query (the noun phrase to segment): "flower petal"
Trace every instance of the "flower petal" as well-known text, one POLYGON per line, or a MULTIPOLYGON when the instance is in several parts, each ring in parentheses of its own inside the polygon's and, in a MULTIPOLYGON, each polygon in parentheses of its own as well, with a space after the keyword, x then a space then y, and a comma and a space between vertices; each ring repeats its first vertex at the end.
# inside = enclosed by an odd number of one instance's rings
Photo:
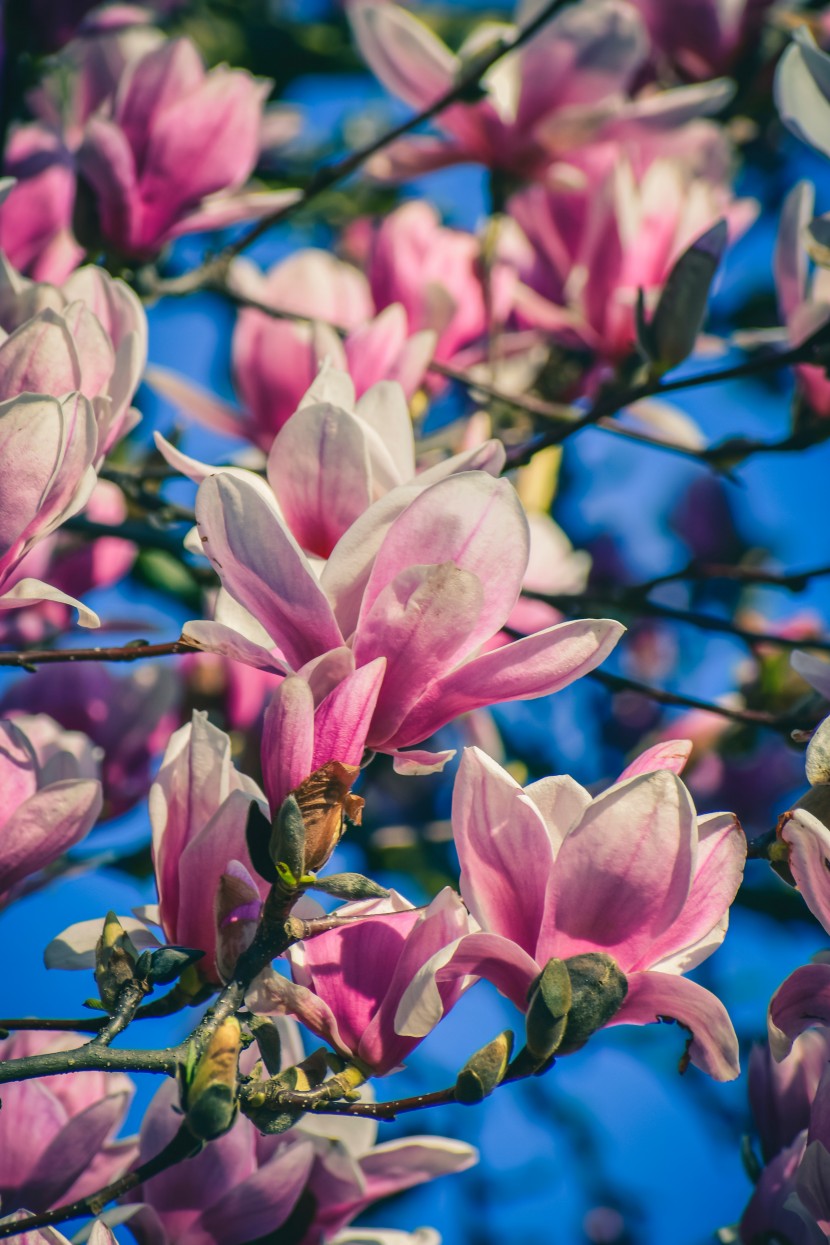
POLYGON ((770 1048, 775 1059, 780 1061, 788 1054, 796 1037, 812 1026, 830 1024, 830 964, 816 963, 800 966, 786 979, 771 998, 767 1018, 770 1048))

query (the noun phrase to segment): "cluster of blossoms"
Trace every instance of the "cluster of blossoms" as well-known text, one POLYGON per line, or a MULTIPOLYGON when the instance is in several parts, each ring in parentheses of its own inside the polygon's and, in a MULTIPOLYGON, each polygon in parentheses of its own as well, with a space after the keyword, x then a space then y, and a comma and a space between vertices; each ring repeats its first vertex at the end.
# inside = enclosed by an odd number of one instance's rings
MULTIPOLYGON (((504 1083, 541 1074, 609 1027, 677 1021, 687 1040, 680 1061, 725 1082, 739 1075, 739 1041, 723 1002, 690 974, 722 944, 747 857, 747 840, 733 812, 698 813, 682 774, 693 744, 664 734, 597 791, 560 772, 522 784, 494 741, 491 707, 550 696, 598 670, 626 631, 617 618, 562 616, 559 601, 585 592, 591 564, 551 519, 550 459, 512 474, 541 447, 480 411, 423 429, 460 377, 468 393, 560 404, 571 424, 600 421, 616 388, 640 398, 697 348, 714 271, 726 246, 750 227, 758 205, 732 194, 733 135, 714 119, 734 98, 729 74, 758 36, 769 2, 679 4, 671 24, 658 0, 521 1, 513 23, 486 24, 453 52, 424 21, 390 0, 346 0, 355 47, 386 90, 414 110, 435 110, 433 133, 373 145, 366 167, 376 187, 463 162, 485 166, 497 210, 482 235, 447 227, 429 202, 409 199, 379 219, 352 218, 332 251, 298 248, 264 273, 233 246, 193 274, 239 307, 230 347, 235 401, 223 401, 172 371, 148 366, 148 320, 141 297, 183 291, 165 272, 169 246, 182 236, 283 214, 317 194, 253 185, 297 128, 297 116, 264 108, 273 83, 222 65, 207 70, 192 39, 164 31, 181 6, 69 5, 36 45, 54 51, 6 137, 0 221, 0 637, 7 663, 35 668, 0 697, 0 909, 5 910, 75 866, 70 852, 98 823, 147 806, 157 903, 51 930, 47 967, 95 971, 97 1016, 57 1034, 19 1017, 0 1049, 0 1235, 63 1242, 51 1224, 118 1202, 92 1225, 92 1245, 112 1245, 123 1224, 141 1245, 233 1245, 282 1239, 302 1245, 437 1245, 437 1235, 349 1229, 372 1202, 476 1163, 472 1145, 430 1134, 377 1142, 378 1122, 419 1102, 375 1103, 371 1080, 396 1073, 467 992, 488 981, 514 1011, 520 1046, 508 1030, 479 1047, 435 1103, 476 1104, 504 1083), (356 872, 325 871, 347 827, 385 819, 373 774, 416 790, 453 763, 450 822, 459 882, 411 899, 356 872), (60 651, 68 627, 100 625, 84 597, 153 570, 152 550, 174 563, 191 618, 162 650, 178 673, 143 665, 116 679, 86 651, 60 651), (198 424, 248 443, 234 463, 203 462, 160 433, 143 450, 133 401, 142 379, 198 424), (108 1048, 134 1020, 210 1004, 183 1043, 155 1051, 108 1048), (126 1070, 165 1075, 135 1138, 119 1136, 134 1090, 126 1070), (196 485, 192 513, 158 492, 168 474, 196 485)), ((769 1003, 769 1045, 751 1056, 751 1090, 765 1165, 737 1232, 747 1245, 781 1236, 794 1245, 830 1238, 830 968, 823 958, 792 973, 769 1003)), ((825 358, 805 352, 827 323, 828 229, 805 182, 785 199, 774 261, 781 328, 797 364, 796 436, 830 414, 825 358)), ((830 934, 830 718, 813 732, 806 759, 810 791, 782 816, 763 852, 830 934)), ((830 156, 830 61, 804 27, 782 57, 775 84, 780 115, 788 128, 830 156)), ((632 412, 663 440, 683 422, 657 403, 632 412)), ((828 671, 807 652, 793 666, 829 699, 828 671)), ((141 641, 114 656, 143 658, 141 641)))

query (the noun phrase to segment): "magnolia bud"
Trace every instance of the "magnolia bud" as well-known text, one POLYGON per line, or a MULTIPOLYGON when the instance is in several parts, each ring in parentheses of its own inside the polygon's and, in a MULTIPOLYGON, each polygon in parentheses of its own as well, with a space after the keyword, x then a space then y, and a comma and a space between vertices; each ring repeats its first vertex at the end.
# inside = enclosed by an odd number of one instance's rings
POLYGON ((211 1036, 206 1049, 197 1062, 192 1077, 186 1086, 183 1104, 189 1128, 194 1136, 204 1141, 212 1140, 226 1132, 234 1122, 238 1105, 237 1100, 238 1060, 242 1044, 240 1024, 235 1017, 229 1017, 220 1024, 211 1036))
POLYGON ((646 322, 642 290, 637 304, 637 327, 638 345, 652 366, 652 371, 659 375, 681 363, 692 351, 704 320, 710 287, 728 239, 727 222, 720 220, 695 240, 676 261, 665 283, 651 322, 646 322))
POLYGON ((605 953, 591 952, 568 958, 565 962, 570 980, 572 995, 564 1037, 559 1048, 561 1054, 570 1053, 583 1045, 591 1035, 609 1022, 620 1008, 627 994, 627 979, 611 956, 605 953))
POLYGON ((270 857, 282 879, 292 887, 298 886, 305 872, 305 843, 306 829, 304 819, 294 794, 289 794, 281 805, 274 823, 269 846, 270 857))
POLYGON ((321 891, 334 897, 349 900, 360 900, 372 898, 384 898, 389 895, 389 891, 372 880, 358 873, 342 873, 330 875, 324 878, 317 878, 313 885, 313 889, 321 891))
POLYGON ((491 1094, 504 1078, 512 1053, 514 1040, 512 1031, 506 1030, 474 1054, 467 1062, 458 1074, 455 1089, 456 1100, 465 1105, 475 1105, 491 1094))
POLYGON ((139 958, 137 950, 114 912, 110 911, 106 916, 102 933, 96 945, 96 958, 95 977, 101 999, 107 1009, 111 1010, 116 1005, 121 987, 136 977, 136 965, 139 958))

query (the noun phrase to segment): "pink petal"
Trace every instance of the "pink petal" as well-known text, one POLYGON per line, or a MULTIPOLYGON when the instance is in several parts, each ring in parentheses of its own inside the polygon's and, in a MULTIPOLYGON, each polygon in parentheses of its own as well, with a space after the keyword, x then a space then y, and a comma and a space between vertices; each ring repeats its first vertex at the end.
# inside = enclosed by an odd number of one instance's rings
POLYGON ((795 808, 783 819, 779 833, 781 838, 789 847, 788 861, 797 886, 811 912, 819 920, 826 931, 830 932, 830 839, 830 830, 806 809, 795 808))
POLYGON ((628 993, 621 1007, 609 1024, 646 1024, 667 1018, 674 1019, 691 1032, 692 1038, 688 1053, 692 1062, 719 1082, 735 1079, 740 1073, 738 1042, 730 1019, 722 1003, 710 992, 689 979, 659 972, 638 972, 628 976, 628 993))
POLYGON ((637 756, 620 774, 617 783, 632 777, 662 769, 666 769, 678 774, 682 773, 693 747, 693 741, 683 739, 664 741, 654 745, 637 756))
POLYGON ((650 962, 649 950, 657 937, 670 929, 687 903, 695 866, 697 839, 694 808, 685 787, 675 775, 665 770, 632 778, 597 797, 560 847, 547 898, 545 919, 540 933, 537 957, 542 963, 553 955, 562 958, 588 951, 604 950, 613 955, 625 973, 650 962))
POLYGON ((127 1095, 110 1095, 90 1105, 72 1117, 42 1153, 34 1169, 29 1172, 25 1183, 19 1194, 22 1204, 48 1207, 59 1201, 75 1182, 88 1168, 104 1143, 116 1130, 122 1121, 128 1105, 127 1095))
POLYGON ((289 667, 270 650, 253 642, 234 629, 219 622, 198 620, 193 620, 184 624, 182 631, 182 639, 201 650, 215 653, 273 674, 284 675, 291 673, 289 667))
POLYGON ((266 487, 223 473, 209 478, 201 485, 196 502, 197 520, 206 552, 230 594, 259 620, 295 668, 326 651, 344 643, 327 598, 299 546, 283 526, 275 505, 268 502, 266 487))
POLYGON ((808 258, 804 240, 804 231, 814 214, 815 190, 810 183, 801 181, 789 192, 782 207, 774 258, 775 283, 780 315, 787 324, 807 297, 808 258))
POLYGON ((386 659, 381 657, 359 668, 342 680, 321 702, 315 714, 312 771, 332 760, 337 760, 346 765, 359 765, 362 761, 367 735, 386 671, 386 659))
POLYGON ((600 619, 565 622, 474 658, 428 688, 392 742, 398 748, 417 743, 463 712, 514 699, 530 699, 560 690, 599 665, 616 644, 625 629, 617 621, 600 619))
POLYGON ((268 968, 256 978, 246 996, 246 1004, 257 1015, 295 1016, 305 1026, 332 1046, 336 1050, 347 1057, 354 1053, 341 1037, 335 1016, 329 1005, 314 992, 303 985, 296 983, 268 968))
MULTIPOLYGON (((154 366, 145 371, 144 379, 150 388, 187 415, 209 429, 235 436, 245 435, 246 417, 242 411, 219 399, 187 378, 165 368, 154 366)), ((175 449, 156 432, 156 443, 161 452, 165 454, 165 448, 175 449)))
POLYGON ((830 965, 818 963, 801 966, 796 969, 777 990, 770 1001, 768 1012, 768 1028, 770 1048, 775 1059, 780 1061, 788 1054, 796 1037, 812 1026, 830 1024, 830 965))
POLYGON ((65 780, 45 788, 28 799, 13 812, 3 827, 0 854, 0 892, 8 890, 11 886, 54 861, 89 832, 101 811, 102 795, 100 782, 88 780, 65 780))
POLYGON ((454 786, 452 810, 453 833, 461 867, 460 889, 470 912, 484 929, 514 942, 530 956, 534 954, 543 917, 546 890, 554 859, 551 840, 540 812, 518 784, 499 764, 477 748, 466 748, 463 755, 454 786))
MULTIPOLYGON (((232 1187, 201 1215, 191 1229, 193 1243, 204 1240, 223 1241, 255 1241, 274 1232, 287 1220, 307 1183, 315 1158, 315 1148, 312 1142, 299 1139, 277 1151, 271 1159, 236 1186, 232 1187)), ((190 1239, 189 1234, 182 1238, 183 1243, 190 1239)))
POLYGON ((399 774, 406 776, 413 776, 441 772, 446 764, 456 753, 455 748, 436 752, 415 749, 405 751, 394 751, 387 754, 392 758, 394 771, 399 774))
POLYGON ((289 792, 298 786, 315 768, 313 757, 315 727, 314 718, 314 699, 308 683, 300 676, 290 676, 282 682, 272 697, 265 713, 262 732, 261 755, 264 788, 271 808, 276 812, 289 792))
POLYGON ((430 104, 451 88, 460 69, 460 62, 438 38, 419 20, 398 6, 386 4, 381 0, 350 0, 347 12, 360 53, 385 87, 412 106, 419 109, 430 104))

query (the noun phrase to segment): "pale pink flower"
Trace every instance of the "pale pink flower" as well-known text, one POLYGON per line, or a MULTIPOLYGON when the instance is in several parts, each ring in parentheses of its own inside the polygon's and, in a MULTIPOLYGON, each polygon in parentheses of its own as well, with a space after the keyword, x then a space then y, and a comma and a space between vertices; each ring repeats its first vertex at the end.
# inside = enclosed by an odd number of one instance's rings
MULTIPOLYGON (((364 918, 294 945, 287 954, 294 982, 269 969, 259 976, 247 997, 248 1005, 258 1013, 291 1014, 342 1054, 378 1077, 397 1070, 429 1030, 403 1037, 396 1029, 395 1018, 403 997, 423 967, 450 945, 454 945, 472 929, 466 908, 456 893, 445 887, 426 909, 416 908, 393 890, 387 899, 347 903, 338 908, 338 915, 364 918)), ((458 976, 436 987, 441 1002, 434 1021, 452 1008, 469 984, 458 976)))
MULTIPOLYGON (((463 711, 506 700, 544 695, 563 687, 596 666, 613 647, 623 629, 611 620, 585 620, 560 624, 489 653, 479 651, 500 630, 518 598, 528 558, 527 524, 513 486, 482 471, 464 471, 424 487, 419 481, 392 489, 345 530, 318 577, 289 530, 268 486, 255 476, 236 471, 212 475, 200 486, 196 506, 200 541, 224 584, 215 622, 189 622, 184 629, 191 642, 281 674, 304 673, 335 661, 344 673, 384 657, 388 663, 366 741, 368 747, 393 753, 420 742, 463 711)), ((344 502, 353 481, 341 471, 344 502)))
POLYGON ((454 789, 452 821, 461 867, 461 893, 480 929, 441 950, 413 982, 398 1009, 395 1026, 401 1034, 416 1035, 429 1030, 442 1015, 441 990, 472 973, 490 980, 523 1011, 530 987, 549 960, 594 952, 610 954, 628 981, 626 998, 609 1024, 645 1024, 670 1016, 690 1031, 690 1059, 719 1081, 738 1076, 738 1042, 725 1008, 713 994, 682 976, 711 954, 724 938, 729 908, 741 879, 746 850, 744 837, 733 814, 717 814, 698 819, 686 788, 676 775, 689 751, 660 745, 633 763, 617 783, 595 798, 567 776, 544 778, 523 790, 507 772, 478 749, 465 750, 454 789))
POLYGON ((24 722, 0 721, 0 788, 4 794, 0 831, 0 906, 5 905, 28 879, 53 863, 87 834, 95 823, 101 810, 102 798, 100 782, 88 775, 95 773, 94 759, 88 740, 68 737, 49 719, 35 718, 24 722))
POLYGON ((730 72, 743 50, 759 45, 765 13, 775 0, 682 0, 668 5, 665 0, 629 0, 644 19, 655 50, 655 58, 660 65, 667 61, 678 69, 686 79, 699 80, 730 72))
MULTIPOLYGON (((367 1119, 305 1116, 287 1132, 274 1136, 261 1135, 250 1120, 241 1116, 230 1130, 193 1159, 154 1178, 131 1195, 131 1203, 119 1210, 119 1221, 126 1222, 141 1245, 226 1245, 231 1240, 250 1241, 279 1232, 303 1197, 311 1209, 308 1222, 296 1237, 297 1245, 315 1245, 341 1239, 337 1232, 367 1207, 378 1200, 446 1174, 463 1171, 477 1161, 477 1152, 469 1145, 444 1137, 416 1136, 376 1144, 377 1124, 367 1119)), ((140 1158, 154 1156, 170 1141, 180 1124, 175 1086, 169 1081, 158 1090, 141 1125, 140 1158)), ((280 1020, 285 1066, 304 1058, 297 1034, 280 1020)), ((251 1055, 243 1055, 243 1068, 253 1062, 251 1055)), ((428 1238, 410 1245, 435 1245, 428 1238)), ((375 1240, 373 1231, 359 1240, 375 1240)))
MULTIPOLYGON (((114 1140, 124 1120, 134 1090, 130 1079, 119 1072, 84 1071, 62 1075, 54 1075, 4 1085, 0 1124, 0 1195, 4 1217, 19 1209, 37 1212, 90 1195, 117 1178, 129 1168, 137 1155, 136 1139, 114 1140)), ((0 1044, 0 1061, 58 1051, 68 1051, 82 1044, 78 1035, 19 1032, 0 1044)))
POLYGON ((46 126, 34 123, 19 126, 11 132, 4 154, 3 171, 18 180, 0 206, 0 249, 19 270, 39 281, 63 282, 82 261, 85 252, 71 232, 76 183, 73 158, 57 134, 46 126))
MULTIPOLYGON (((830 320, 830 274, 827 269, 818 267, 810 274, 810 263, 804 243, 805 231, 814 214, 814 188, 808 182, 801 182, 789 192, 782 209, 774 265, 779 311, 786 327, 789 346, 798 346, 830 320)), ((795 368, 797 387, 811 411, 822 418, 830 417, 830 382, 824 369, 814 365, 800 365, 795 368)))
MULTIPOLYGON (((650 43, 642 19, 633 7, 618 0, 593 0, 564 8, 518 51, 502 57, 481 79, 486 98, 476 103, 455 103, 441 112, 435 120, 440 136, 407 138, 385 148, 369 165, 370 171, 383 178, 404 179, 441 166, 474 161, 525 179, 541 179, 552 164, 593 140, 669 130, 691 117, 718 110, 730 99, 731 85, 723 80, 661 92, 631 95, 637 78, 647 61, 650 43)), ((515 26, 489 22, 475 31, 455 55, 419 19, 389 0, 349 0, 347 9, 359 51, 385 87, 415 109, 424 109, 452 89, 471 61, 497 38, 511 39, 537 15, 543 0, 523 0, 517 5, 515 26)))

